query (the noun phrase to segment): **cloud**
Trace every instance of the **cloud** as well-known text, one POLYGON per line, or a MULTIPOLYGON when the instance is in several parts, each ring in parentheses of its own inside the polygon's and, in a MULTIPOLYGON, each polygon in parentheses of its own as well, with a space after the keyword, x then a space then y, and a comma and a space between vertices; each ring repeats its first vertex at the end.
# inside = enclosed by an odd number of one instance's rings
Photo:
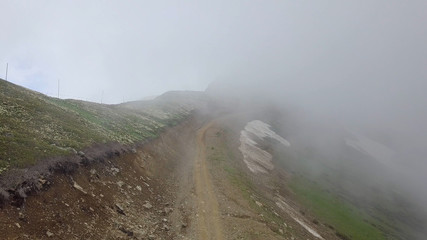
POLYGON ((380 101, 371 93, 381 88, 388 89, 387 99, 382 101, 393 101, 395 95, 412 94, 412 90, 425 87, 426 43, 426 32, 421 23, 425 21, 426 2, 418 1, 404 3, 397 1, 372 1, 368 3, 333 1, 327 4, 290 1, 270 1, 266 2, 248 1, 216 1, 212 3, 196 1, 119 1, 37 1, 2 1, 3 12, 0 26, 5 37, 0 39, 0 63, 9 62, 13 69, 9 79, 48 92, 56 92, 56 80, 61 79, 63 97, 76 98, 99 101, 101 93, 105 92, 105 101, 112 103, 136 99, 175 89, 204 90, 210 82, 219 79, 237 80, 243 76, 248 76, 257 83, 263 83, 284 93, 294 96, 295 101, 310 101, 323 95, 331 96, 328 101, 335 104, 343 95, 343 88, 349 90, 345 95, 353 95, 353 102, 362 94, 368 96, 365 102, 380 101), (25 76, 17 66, 26 64, 42 73, 37 84, 27 84, 33 79, 25 76))

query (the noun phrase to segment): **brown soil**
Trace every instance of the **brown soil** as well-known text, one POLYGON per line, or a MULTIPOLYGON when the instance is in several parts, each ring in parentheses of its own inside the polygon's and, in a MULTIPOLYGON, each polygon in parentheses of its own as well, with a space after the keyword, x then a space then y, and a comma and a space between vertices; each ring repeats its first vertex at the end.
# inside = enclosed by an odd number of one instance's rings
POLYGON ((197 215, 198 239, 215 239, 220 240, 224 239, 219 210, 219 206, 213 184, 211 174, 207 168, 206 151, 205 139, 206 131, 214 124, 212 122, 202 127, 197 133, 197 154, 195 158, 194 173, 194 179, 196 191, 197 215))
MULTIPOLYGON (((277 192, 284 196, 289 196, 289 192, 278 183, 286 182, 286 173, 278 171, 266 177, 253 176, 247 170, 241 159, 237 147, 237 133, 225 129, 222 119, 207 123, 203 120, 208 117, 196 116, 166 131, 158 138, 137 148, 136 150, 100 159, 87 164, 81 164, 72 172, 56 172, 49 180, 40 179, 41 191, 26 198, 22 206, 7 204, 0 212, 0 230, 2 239, 316 239, 276 206, 274 199, 277 192)), ((313 226, 325 239, 337 239, 330 228, 319 225, 313 226)))

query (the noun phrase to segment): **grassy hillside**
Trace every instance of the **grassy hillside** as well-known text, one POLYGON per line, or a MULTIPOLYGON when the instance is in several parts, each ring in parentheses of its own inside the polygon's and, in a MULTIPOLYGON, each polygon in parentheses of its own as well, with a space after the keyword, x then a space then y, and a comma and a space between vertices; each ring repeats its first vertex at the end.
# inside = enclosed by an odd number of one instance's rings
POLYGON ((383 233, 377 228, 369 222, 375 222, 375 220, 364 214, 357 208, 322 190, 320 187, 313 183, 302 178, 294 177, 290 183, 290 187, 296 195, 298 199, 303 205, 307 207, 320 219, 336 229, 338 235, 343 239, 368 240, 370 239, 375 240, 386 239, 383 233))
POLYGON ((13 84, 0 79, 0 173, 10 168, 23 167, 35 164, 39 160, 49 157, 70 154, 96 143, 117 142, 129 144, 155 137, 166 127, 176 124, 187 116, 200 101, 203 96, 197 92, 170 92, 150 101, 141 101, 115 105, 109 105, 73 100, 64 100, 50 97, 13 84))

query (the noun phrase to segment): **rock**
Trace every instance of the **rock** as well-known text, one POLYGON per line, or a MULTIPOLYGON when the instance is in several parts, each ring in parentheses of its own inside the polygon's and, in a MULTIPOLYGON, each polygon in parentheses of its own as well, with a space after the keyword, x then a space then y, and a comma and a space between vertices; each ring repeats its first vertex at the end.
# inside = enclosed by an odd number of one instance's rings
POLYGON ((163 225, 162 230, 167 231, 171 230, 170 229, 170 227, 168 225, 164 224, 163 225))
POLYGON ((80 152, 79 150, 78 155, 83 157, 84 155, 85 157, 85 153, 81 151, 80 152))
POLYGON ((280 227, 279 231, 281 235, 282 234, 283 236, 284 233, 282 229, 280 227))
POLYGON ((153 240, 157 237, 153 234, 150 234, 148 237, 148 239, 153 240))
POLYGON ((41 178, 37 180, 39 181, 39 183, 43 185, 47 183, 47 180, 41 178))
POLYGON ((163 212, 166 216, 167 215, 173 211, 173 208, 166 207, 167 208, 164 208, 163 212))
POLYGON ((125 183, 122 181, 118 181, 116 184, 121 188, 125 183))
POLYGON ((147 209, 151 209, 153 207, 150 203, 150 202, 147 201, 143 206, 147 209))
POLYGON ((96 170, 95 169, 91 169, 90 171, 91 175, 95 175, 96 174, 96 170))
POLYGON ((85 194, 87 194, 87 192, 79 185, 75 182, 74 181, 73 186, 74 188, 80 191, 85 194))
POLYGON ((21 188, 17 191, 18 195, 19 196, 22 198, 27 198, 26 189, 25 188, 21 188))
POLYGON ((187 223, 182 223, 181 227, 184 228, 186 228, 188 226, 187 223))
POLYGON ((54 235, 54 233, 53 233, 48 230, 46 233, 47 237, 53 237, 54 235))
POLYGON ((37 189, 41 190, 45 185, 49 183, 47 180, 43 179, 43 177, 42 177, 38 179, 38 183, 36 185, 37 189))
POLYGON ((263 205, 263 204, 257 201, 255 201, 256 205, 259 205, 257 206, 262 207, 263 205))
POLYGON ((132 147, 131 152, 135 154, 137 153, 137 150, 134 148, 133 149, 132 147))
POLYGON ((122 206, 121 205, 116 203, 115 205, 116 209, 117 212, 123 215, 126 215, 122 206))
POLYGON ((18 228, 22 228, 21 227, 19 223, 15 223, 15 224, 18 228))
POLYGON ((111 171, 114 176, 121 171, 117 168, 113 167, 110 169, 111 171))
POLYGON ((142 190, 141 186, 136 186, 136 188, 138 191, 142 191, 142 190))
POLYGON ((165 218, 163 218, 162 221, 166 223, 167 222, 169 221, 165 218))
POLYGON ((21 212, 20 211, 18 217, 21 221, 25 221, 26 220, 25 215, 21 212))
POLYGON ((130 237, 134 235, 135 234, 131 231, 127 229, 122 226, 118 228, 120 229, 119 230, 126 234, 126 235, 130 237))

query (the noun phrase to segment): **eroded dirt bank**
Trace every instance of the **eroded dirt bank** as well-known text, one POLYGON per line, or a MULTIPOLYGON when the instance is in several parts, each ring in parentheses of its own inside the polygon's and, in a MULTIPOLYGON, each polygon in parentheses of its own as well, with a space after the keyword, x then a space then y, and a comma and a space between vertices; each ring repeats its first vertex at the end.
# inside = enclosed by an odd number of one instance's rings
POLYGON ((176 187, 177 177, 180 173, 180 162, 186 158, 187 146, 194 134, 194 127, 198 125, 196 119, 190 119, 177 126, 167 130, 158 138, 132 151, 86 165, 82 164, 72 172, 57 173, 48 180, 44 179, 39 179, 42 186, 40 192, 24 199, 22 204, 6 204, 0 212, 0 225, 1 239, 174 239, 190 225, 183 209, 181 215, 179 209, 175 209, 177 194, 176 187))

